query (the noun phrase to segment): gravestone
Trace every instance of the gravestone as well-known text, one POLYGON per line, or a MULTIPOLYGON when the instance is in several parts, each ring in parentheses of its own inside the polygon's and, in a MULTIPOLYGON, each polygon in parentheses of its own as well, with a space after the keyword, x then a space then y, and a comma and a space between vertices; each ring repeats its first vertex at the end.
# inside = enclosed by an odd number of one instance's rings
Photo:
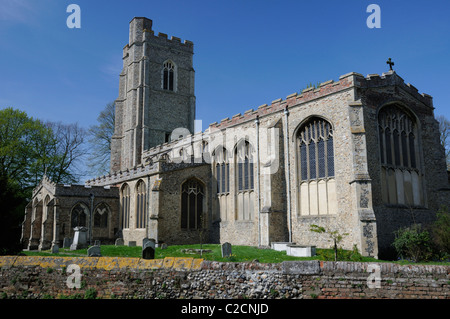
POLYGON ((289 242, 273 242, 271 243, 271 247, 273 250, 280 251, 287 251, 287 246, 290 245, 295 245, 295 243, 289 242))
POLYGON ((316 255, 316 247, 314 246, 310 246, 292 245, 288 245, 287 248, 286 253, 288 256, 303 257, 311 257, 316 255))
POLYGON ((72 243, 72 238, 65 237, 63 240, 63 248, 70 248, 70 247, 72 243))
POLYGON ((95 240, 94 245, 96 246, 100 246, 100 240, 95 240))
POLYGON ((143 238, 142 245, 142 247, 144 247, 146 243, 151 239, 148 238, 143 238))
POLYGON ((161 249, 163 250, 168 248, 166 247, 168 247, 166 243, 162 243, 161 245, 161 249))
POLYGON ((124 245, 124 241, 123 238, 117 238, 115 242, 115 246, 122 246, 124 245))
POLYGON ((145 238, 143 242, 142 253, 142 258, 145 259, 154 259, 155 253, 155 248, 156 244, 154 239, 149 239, 145 238))
POLYGON ((129 241, 128 244, 129 247, 135 247, 136 245, 136 241, 129 241))
POLYGON ((232 245, 230 243, 226 242, 222 245, 221 249, 222 251, 222 257, 230 257, 232 253, 232 245))
POLYGON ((75 233, 73 241, 70 247, 70 250, 75 250, 85 248, 87 247, 87 230, 89 230, 85 227, 74 227, 75 233))
POLYGON ((89 247, 87 251, 89 257, 101 257, 101 251, 100 246, 95 245, 90 247, 89 247))
POLYGON ((54 254, 59 253, 59 246, 57 244, 53 244, 55 245, 52 245, 51 249, 51 253, 54 254))

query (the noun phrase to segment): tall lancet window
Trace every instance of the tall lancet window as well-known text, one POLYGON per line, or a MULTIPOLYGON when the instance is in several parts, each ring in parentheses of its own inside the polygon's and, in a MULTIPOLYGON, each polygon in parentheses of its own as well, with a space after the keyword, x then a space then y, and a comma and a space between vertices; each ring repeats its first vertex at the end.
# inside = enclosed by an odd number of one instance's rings
POLYGON ((331 124, 322 118, 313 117, 300 127, 297 134, 297 142, 298 148, 297 153, 298 179, 300 215, 324 215, 336 213, 337 209, 334 163, 333 132, 331 124))
POLYGON ((254 187, 254 163, 253 150, 250 143, 247 141, 242 141, 237 144, 235 154, 235 165, 236 183, 235 188, 237 192, 236 201, 237 208, 236 212, 237 214, 236 218, 239 220, 252 220, 254 215, 255 200, 254 187))
POLYGON ((147 199, 146 184, 141 180, 137 183, 136 190, 136 228, 145 228, 146 226, 147 214, 147 199))
POLYGON ((121 222, 122 228, 129 228, 130 210, 130 188, 128 184, 124 184, 122 188, 121 195, 121 222))
POLYGON ((230 189, 229 172, 229 165, 227 155, 227 150, 224 148, 220 148, 215 151, 214 155, 215 167, 215 174, 217 182, 217 194, 224 194, 229 193, 230 189))
POLYGON ((203 211, 204 189, 203 185, 199 181, 193 178, 184 183, 182 186, 181 207, 181 229, 189 229, 193 230, 197 229, 201 229, 204 222, 202 219, 203 211))
POLYGON ((230 212, 232 206, 230 202, 230 165, 227 151, 224 147, 220 146, 213 153, 213 161, 214 175, 216 179, 217 190, 217 204, 215 214, 215 219, 220 218, 223 222, 229 219, 228 215, 230 212))
POLYGON ((170 61, 166 61, 163 65, 163 89, 165 90, 174 91, 175 85, 175 65, 170 61))
POLYGON ((413 117, 401 108, 395 105, 389 105, 381 109, 378 116, 380 163, 381 161, 381 180, 382 196, 384 204, 405 205, 410 207, 423 205, 423 198, 419 165, 419 158, 418 153, 419 145, 417 127, 416 123, 413 117))

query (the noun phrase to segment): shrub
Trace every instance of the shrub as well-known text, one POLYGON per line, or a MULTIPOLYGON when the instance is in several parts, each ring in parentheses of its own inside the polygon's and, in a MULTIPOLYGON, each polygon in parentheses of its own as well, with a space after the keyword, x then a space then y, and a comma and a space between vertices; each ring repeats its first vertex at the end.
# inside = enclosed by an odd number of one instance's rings
POLYGON ((90 288, 86 290, 84 297, 84 299, 96 299, 97 297, 97 292, 94 288, 90 288))
POLYGON ((348 233, 341 234, 336 230, 333 231, 329 229, 324 228, 324 227, 313 224, 311 225, 310 226, 310 231, 312 231, 318 233, 326 233, 334 243, 333 247, 334 251, 334 261, 338 261, 338 255, 341 249, 342 248, 338 248, 338 244, 343 240, 343 237, 348 235, 348 233))
POLYGON ((395 239, 393 245, 398 255, 401 259, 405 259, 410 260, 415 262, 428 260, 433 256, 433 252, 430 234, 427 230, 422 229, 421 225, 415 224, 409 227, 402 228, 395 232, 395 239))
POLYGON ((437 219, 431 228, 432 239, 436 249, 436 253, 440 258, 444 258, 450 256, 450 213, 447 207, 443 206, 437 213, 437 219))

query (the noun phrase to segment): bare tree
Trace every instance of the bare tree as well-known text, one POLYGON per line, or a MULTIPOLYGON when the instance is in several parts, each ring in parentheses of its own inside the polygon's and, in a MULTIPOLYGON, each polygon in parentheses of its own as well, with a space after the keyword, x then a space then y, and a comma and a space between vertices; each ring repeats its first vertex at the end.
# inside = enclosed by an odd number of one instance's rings
POLYGON ((86 130, 81 127, 77 124, 64 124, 60 122, 56 123, 52 122, 47 122, 46 125, 53 131, 54 137, 54 143, 50 147, 49 167, 46 167, 46 174, 53 182, 60 183, 69 183, 78 182, 81 176, 85 173, 81 165, 87 153, 85 145, 85 141, 87 134, 86 130))
POLYGON ((111 148, 111 139, 114 133, 115 121, 115 106, 114 102, 109 102, 97 118, 98 124, 90 127, 89 132, 90 137, 89 142, 91 146, 91 151, 88 158, 88 166, 92 174, 96 174, 100 175, 107 174, 109 171, 111 148))
POLYGON ((436 118, 439 123, 440 139, 441 145, 444 147, 445 151, 446 161, 447 165, 447 169, 450 170, 450 122, 445 116, 441 115, 440 116, 436 118))

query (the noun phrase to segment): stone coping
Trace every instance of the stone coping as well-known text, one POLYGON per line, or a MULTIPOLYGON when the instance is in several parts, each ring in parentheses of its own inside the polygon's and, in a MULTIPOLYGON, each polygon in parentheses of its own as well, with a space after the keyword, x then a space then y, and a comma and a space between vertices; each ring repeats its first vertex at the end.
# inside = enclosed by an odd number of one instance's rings
POLYGON ((5 268, 19 266, 39 266, 45 268, 57 268, 66 267, 72 264, 77 264, 82 269, 124 270, 141 270, 164 269, 172 269, 177 271, 190 270, 200 270, 203 259, 193 258, 169 257, 162 259, 150 259, 119 257, 67 257, 45 256, 0 256, 0 268, 5 268))
POLYGON ((119 270, 150 270, 197 271, 257 271, 276 272, 288 274, 321 274, 330 272, 351 273, 360 272, 367 273, 369 264, 377 264, 380 268, 381 273, 401 274, 410 275, 429 275, 434 274, 439 275, 450 276, 450 266, 444 265, 422 265, 418 264, 402 265, 393 263, 379 262, 320 261, 318 260, 284 261, 280 263, 239 262, 228 262, 210 261, 198 258, 188 257, 166 257, 162 259, 150 259, 119 257, 73 257, 39 256, 0 256, 0 268, 35 266, 39 266, 43 268, 61 268, 69 266, 71 264, 77 264, 82 269, 119 270))

